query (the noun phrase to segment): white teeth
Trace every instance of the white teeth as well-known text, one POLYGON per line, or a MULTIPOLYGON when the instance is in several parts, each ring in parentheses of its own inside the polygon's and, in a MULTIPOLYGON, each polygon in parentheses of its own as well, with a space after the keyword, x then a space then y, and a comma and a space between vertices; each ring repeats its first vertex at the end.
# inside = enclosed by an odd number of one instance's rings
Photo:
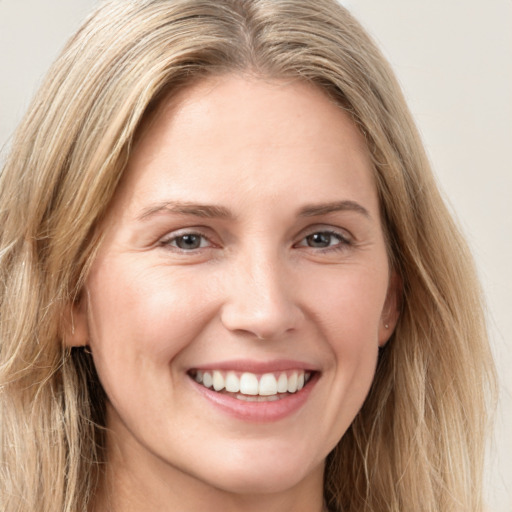
POLYGON ((291 374, 288 378, 288 386, 287 390, 291 393, 295 393, 297 390, 297 382, 298 376, 296 371, 295 371, 291 373, 291 374))
POLYGON ((275 377, 272 373, 268 373, 261 376, 259 384, 259 395, 264 396, 277 395, 277 382, 275 377))
POLYGON ((208 372, 204 372, 203 377, 203 385, 208 388, 209 388, 212 386, 213 382, 212 375, 208 372))
POLYGON ((234 393, 238 393, 240 390, 240 381, 239 379, 234 372, 231 371, 227 373, 225 381, 225 385, 226 391, 234 393))
POLYGON ((240 393, 248 395, 258 395, 258 381, 257 376, 251 373, 246 372, 241 375, 240 381, 240 393))
POLYGON ((298 373, 297 388, 298 391, 302 389, 304 387, 305 381, 305 377, 303 372, 298 373))
POLYGON ((224 378, 220 372, 221 371, 214 371, 213 374, 213 382, 212 382, 214 390, 218 391, 222 390, 225 386, 224 378))
POLYGON ((251 402, 263 402, 276 401, 280 399, 281 398, 277 395, 267 396, 254 396, 239 394, 236 398, 240 400, 251 402))
POLYGON ((288 385, 288 379, 286 373, 282 372, 279 376, 278 380, 277 381, 277 392, 281 393, 285 393, 289 390, 287 389, 288 385))
POLYGON ((240 377, 236 372, 232 371, 225 372, 220 370, 204 371, 197 370, 192 376, 197 382, 208 388, 213 388, 215 391, 220 392, 225 389, 228 393, 238 393, 237 398, 252 401, 258 401, 257 396, 261 397, 261 401, 270 400, 279 398, 278 394, 291 393, 295 393, 301 390, 311 377, 311 373, 303 370, 297 370, 286 372, 280 372, 279 374, 267 373, 259 376, 250 372, 244 372, 240 377))

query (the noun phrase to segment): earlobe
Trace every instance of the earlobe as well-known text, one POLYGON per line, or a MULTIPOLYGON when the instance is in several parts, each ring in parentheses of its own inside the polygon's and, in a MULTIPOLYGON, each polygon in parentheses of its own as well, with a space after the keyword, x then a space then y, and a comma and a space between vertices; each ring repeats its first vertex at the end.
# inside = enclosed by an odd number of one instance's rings
POLYGON ((87 310, 86 301, 82 299, 70 304, 65 309, 63 315, 63 321, 62 336, 64 345, 70 347, 75 347, 86 346, 89 341, 89 332, 87 318, 87 310))
POLYGON ((380 321, 378 340, 379 347, 383 347, 387 342, 393 333, 399 318, 400 310, 400 305, 402 293, 402 282, 398 274, 393 270, 389 282, 387 294, 380 321))

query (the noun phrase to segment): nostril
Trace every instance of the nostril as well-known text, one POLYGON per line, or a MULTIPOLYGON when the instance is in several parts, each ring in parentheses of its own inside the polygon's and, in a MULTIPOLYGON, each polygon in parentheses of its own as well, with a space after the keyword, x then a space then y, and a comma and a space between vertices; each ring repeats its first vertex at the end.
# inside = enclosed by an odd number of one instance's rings
POLYGON ((262 308, 257 306, 248 309, 241 304, 227 304, 221 313, 221 321, 224 327, 228 330, 246 337, 252 337, 259 341, 268 341, 282 337, 296 331, 299 327, 303 317, 302 310, 292 303, 291 303, 262 308))

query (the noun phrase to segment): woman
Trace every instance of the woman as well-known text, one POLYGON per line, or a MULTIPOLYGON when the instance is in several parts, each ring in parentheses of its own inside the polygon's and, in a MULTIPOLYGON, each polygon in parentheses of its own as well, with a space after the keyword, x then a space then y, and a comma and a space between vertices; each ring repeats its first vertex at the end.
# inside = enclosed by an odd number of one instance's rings
POLYGON ((388 65, 355 20, 335 2, 231 0, 203 2, 197 0, 117 2, 105 2, 71 40, 49 74, 19 131, 1 178, 1 314, 2 509, 19 511, 134 510, 434 510, 482 511, 481 476, 488 390, 492 388, 492 364, 486 340, 480 293, 468 250, 440 198, 415 128, 388 65))

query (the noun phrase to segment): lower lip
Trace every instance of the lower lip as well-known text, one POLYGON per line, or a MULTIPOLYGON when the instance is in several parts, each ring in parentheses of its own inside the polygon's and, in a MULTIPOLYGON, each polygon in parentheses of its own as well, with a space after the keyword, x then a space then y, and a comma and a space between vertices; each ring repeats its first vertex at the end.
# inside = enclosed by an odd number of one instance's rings
POLYGON ((291 415, 303 407, 308 399, 311 392, 318 379, 318 375, 316 372, 301 390, 275 401, 253 402, 240 400, 229 395, 216 392, 213 390, 205 387, 190 379, 191 384, 214 406, 223 412, 236 418, 242 420, 249 422, 261 423, 278 421, 291 415))

